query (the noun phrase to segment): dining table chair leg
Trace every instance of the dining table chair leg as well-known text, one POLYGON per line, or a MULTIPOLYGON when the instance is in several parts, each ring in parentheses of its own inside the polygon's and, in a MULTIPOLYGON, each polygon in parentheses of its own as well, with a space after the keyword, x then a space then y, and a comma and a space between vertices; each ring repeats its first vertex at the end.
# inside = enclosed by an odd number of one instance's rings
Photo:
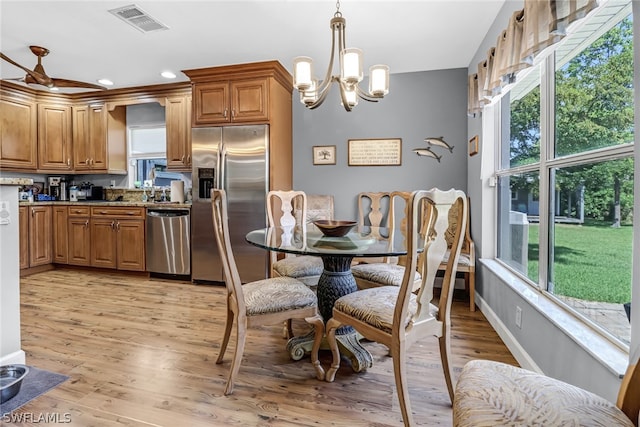
POLYGON ((338 370, 340 366, 340 353, 335 335, 337 330, 341 325, 341 323, 335 319, 331 318, 326 325, 326 334, 328 343, 332 353, 332 363, 330 368, 327 372, 324 379, 328 382, 333 382, 335 378, 335 375, 338 370))
POLYGON ((392 351, 394 374, 399 402, 403 419, 406 426, 410 426, 413 425, 413 419, 409 397, 405 360, 406 354, 406 348, 402 343, 398 347, 394 347, 392 351))
POLYGON ((246 340, 247 330, 246 323, 238 322, 237 329, 237 341, 226 386, 225 388, 224 395, 228 395, 232 394, 236 377, 237 377, 242 360, 243 353, 246 340))
POLYGON ((215 364, 221 364, 228 345, 229 340, 234 320, 234 313, 229 309, 227 309, 227 313, 225 322, 225 326, 223 338, 221 343, 218 357, 215 364))
POLYGON ((312 364, 316 372, 316 378, 319 380, 325 380, 325 372, 319 360, 318 356, 324 333, 324 321, 321 315, 319 313, 318 315, 311 317, 305 319, 306 322, 314 326, 314 333, 315 333, 313 345, 310 356, 311 358, 312 364))

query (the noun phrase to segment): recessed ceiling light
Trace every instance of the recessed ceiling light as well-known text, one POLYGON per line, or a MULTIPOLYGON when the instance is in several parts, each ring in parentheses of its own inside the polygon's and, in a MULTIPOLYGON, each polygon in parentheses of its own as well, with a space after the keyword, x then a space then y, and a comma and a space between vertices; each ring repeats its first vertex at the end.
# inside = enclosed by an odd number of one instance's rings
POLYGON ((161 76, 168 79, 172 79, 176 78, 176 74, 170 71, 163 71, 161 74, 161 76))
POLYGON ((115 84, 110 80, 108 79, 100 79, 96 81, 102 85, 111 86, 115 84))

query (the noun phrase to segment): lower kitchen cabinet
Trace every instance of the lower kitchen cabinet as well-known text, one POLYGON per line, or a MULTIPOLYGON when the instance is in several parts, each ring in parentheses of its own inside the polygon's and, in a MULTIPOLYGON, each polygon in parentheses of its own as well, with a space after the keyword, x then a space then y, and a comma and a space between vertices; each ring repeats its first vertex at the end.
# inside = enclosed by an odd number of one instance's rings
POLYGON ((92 209, 91 218, 91 265, 96 267, 109 268, 116 268, 120 270, 145 271, 145 212, 144 208, 112 208, 97 207, 92 209))
POLYGON ((116 219, 97 219, 91 218, 91 236, 93 243, 91 247, 91 265, 95 267, 112 268, 117 268, 117 248, 116 246, 117 236, 115 227, 116 223, 116 219))
POLYGON ((117 268, 124 270, 145 271, 145 226, 144 221, 138 220, 118 220, 116 232, 117 236, 116 242, 117 254, 117 268))
POLYGON ((86 206, 78 206, 74 207, 68 206, 68 252, 68 264, 74 265, 87 266, 91 266, 91 247, 90 208, 86 206))
POLYGON ((19 247, 20 269, 24 269, 29 268, 29 207, 23 206, 19 208, 19 247))
POLYGON ((19 228, 20 238, 19 242, 20 264, 20 268, 24 269, 52 263, 52 213, 51 206, 21 206, 19 209, 19 228))
POLYGON ((52 213, 53 235, 52 251, 53 249, 53 262, 60 264, 68 264, 68 240, 69 236, 68 231, 68 210, 66 206, 52 206, 52 213))

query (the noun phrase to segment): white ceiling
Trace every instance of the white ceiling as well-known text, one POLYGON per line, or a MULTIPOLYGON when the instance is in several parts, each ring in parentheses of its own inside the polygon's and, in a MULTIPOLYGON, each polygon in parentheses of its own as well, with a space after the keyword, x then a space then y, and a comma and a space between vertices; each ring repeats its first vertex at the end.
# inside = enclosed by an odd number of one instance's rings
MULTIPOLYGON (((331 34, 329 23, 336 9, 335 1, 288 0, 184 1, 157 0, 153 1, 46 1, 2 0, 0 4, 0 51, 15 61, 32 70, 38 60, 27 47, 36 44, 52 51, 42 62, 49 77, 95 82, 100 78, 107 78, 115 82, 113 89, 170 82, 159 75, 162 70, 173 70, 178 76, 174 81, 188 81, 181 70, 274 59, 279 61, 290 71, 293 58, 301 55, 313 57, 319 78, 324 75, 329 60, 331 34), (110 14, 107 10, 134 4, 171 29, 164 31, 143 33, 110 14)), ((392 73, 467 67, 500 9, 506 0, 424 0, 405 1, 343 0, 340 9, 346 21, 346 46, 363 48, 365 71, 370 65, 381 63, 389 65, 392 73)), ((24 71, 4 61, 0 61, 0 79, 23 77, 24 71)))

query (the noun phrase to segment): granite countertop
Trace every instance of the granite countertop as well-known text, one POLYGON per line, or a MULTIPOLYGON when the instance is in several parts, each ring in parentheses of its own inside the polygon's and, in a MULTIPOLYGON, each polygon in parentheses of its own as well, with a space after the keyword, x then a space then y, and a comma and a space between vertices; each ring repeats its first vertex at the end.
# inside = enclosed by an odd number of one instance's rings
POLYGON ((164 209, 191 209, 191 203, 161 202, 111 201, 80 201, 76 202, 64 201, 38 201, 30 202, 21 200, 19 203, 20 206, 45 206, 49 205, 64 206, 106 206, 129 207, 161 208, 164 209))

